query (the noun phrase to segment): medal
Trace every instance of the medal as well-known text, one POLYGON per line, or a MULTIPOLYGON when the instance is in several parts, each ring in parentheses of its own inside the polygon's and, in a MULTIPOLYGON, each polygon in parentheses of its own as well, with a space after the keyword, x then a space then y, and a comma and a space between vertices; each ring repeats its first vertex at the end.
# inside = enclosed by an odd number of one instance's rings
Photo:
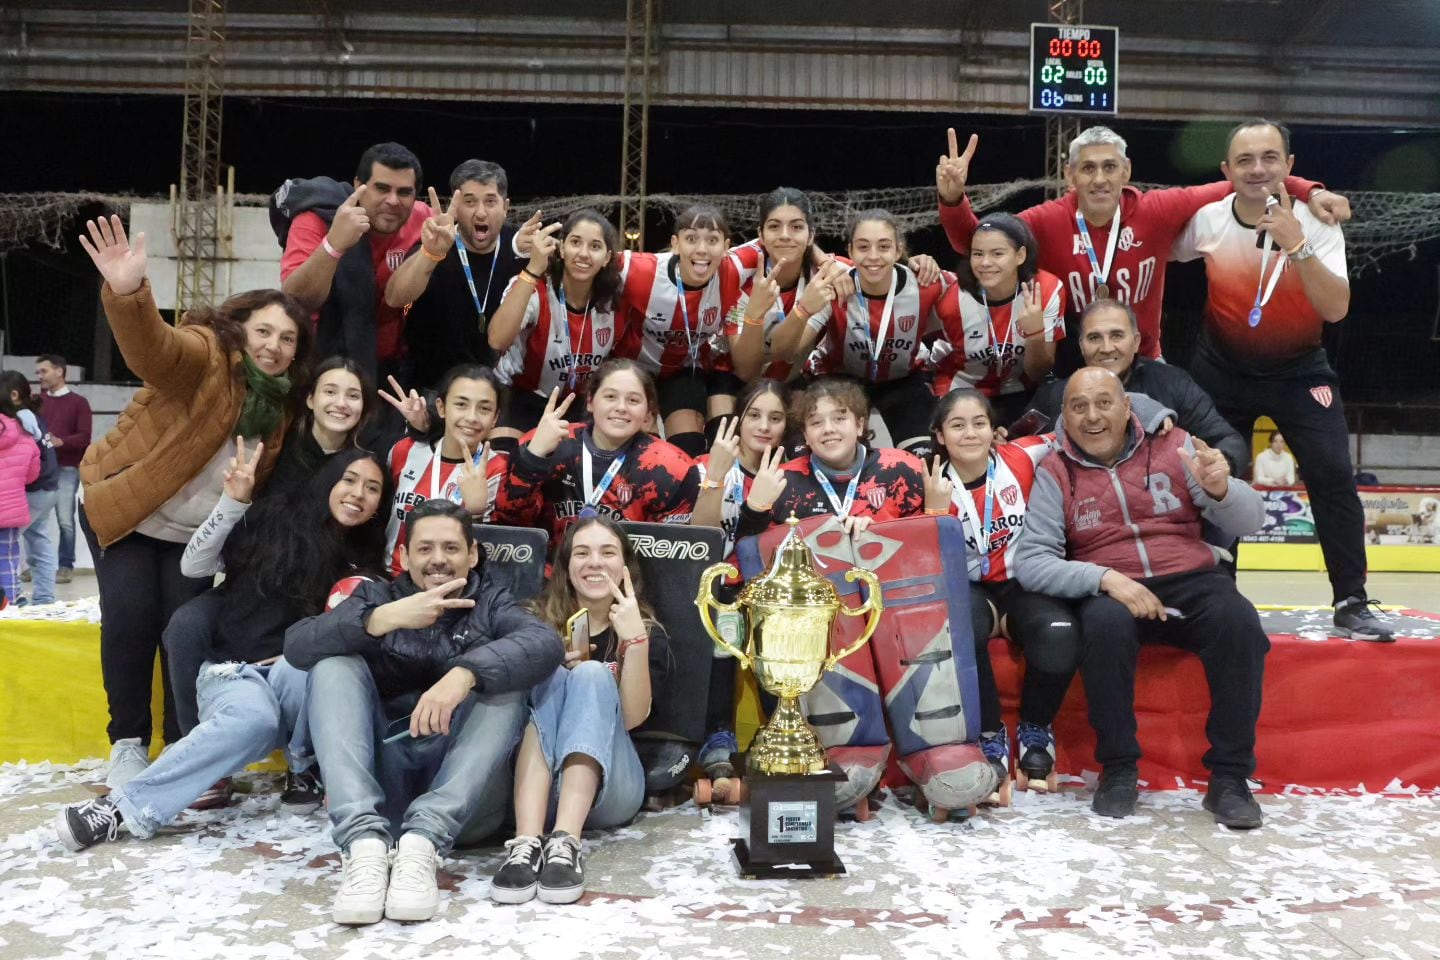
POLYGON ((1096 299, 1107 299, 1110 295, 1110 291, 1108 285, 1102 282, 1096 287, 1096 299))
POLYGON ((1262 320, 1264 307, 1272 297, 1286 263, 1286 257, 1278 257, 1267 282, 1266 271, 1272 253, 1278 250, 1278 246, 1272 243, 1268 231, 1264 236, 1264 243, 1254 304, 1248 316, 1248 323, 1251 328, 1257 328, 1262 320))
POLYGON ((598 516, 597 506, 606 492, 610 487, 627 458, 627 453, 621 453, 615 458, 597 486, 593 480, 592 456, 589 448, 582 440, 582 490, 584 497, 584 505, 579 512, 579 516, 586 519, 598 516))
POLYGON ((1116 250, 1120 225, 1120 207, 1118 203, 1110 224, 1106 257, 1103 266, 1099 263, 1087 223, 1082 213, 1077 209, 1075 219, 1082 243, 1090 263, 1093 277, 1098 281, 1095 291, 1095 299, 1104 299, 1110 296, 1108 281, 1116 250))

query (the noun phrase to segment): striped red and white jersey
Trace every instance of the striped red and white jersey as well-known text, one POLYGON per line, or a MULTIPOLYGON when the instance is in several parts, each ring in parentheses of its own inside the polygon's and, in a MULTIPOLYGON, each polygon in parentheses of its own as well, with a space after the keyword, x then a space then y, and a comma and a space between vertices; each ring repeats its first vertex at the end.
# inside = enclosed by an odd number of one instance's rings
MULTIPOLYGON (((463 502, 459 487, 459 461, 441 457, 438 449, 419 439, 407 436, 396 443, 390 450, 388 464, 395 491, 387 527, 386 559, 392 576, 399 576, 405 570, 401 557, 401 548, 404 544, 404 517, 421 502, 433 498, 446 499, 458 504, 463 502)), ((489 459, 486 469, 488 493, 486 511, 476 519, 488 523, 493 512, 500 484, 508 469, 508 456, 502 452, 493 452, 489 459)), ((471 461, 479 465, 483 452, 477 451, 471 461)))
POLYGON ((828 304, 806 321, 810 330, 820 335, 806 362, 806 372, 815 375, 843 372, 867 380, 883 383, 895 381, 925 367, 928 351, 921 345, 921 338, 945 289, 944 279, 921 287, 912 269, 898 263, 894 269, 893 303, 887 318, 886 307, 891 301, 890 294, 874 297, 863 294, 856 277, 856 294, 846 299, 828 304))
MULTIPOLYGON (((514 391, 548 397, 555 387, 583 394, 588 374, 611 356, 624 333, 617 313, 607 309, 594 308, 580 311, 562 303, 548 276, 536 285, 527 302, 519 333, 510 348, 500 358, 496 368, 499 379, 514 391), (563 315, 567 322, 558 325, 554 319, 563 315), (573 388, 569 381, 572 369, 576 375, 573 388)), ((507 296, 511 286, 521 281, 518 276, 507 287, 507 296)))
MULTIPOLYGON (((991 398, 1033 389, 1036 385, 1027 381, 1023 372, 1025 341, 1017 325, 1012 322, 1014 298, 989 303, 988 307, 957 285, 947 290, 935 308, 943 333, 930 349, 930 364, 935 374, 934 390, 939 397, 954 387, 972 386, 991 398)), ((1045 341, 1054 342, 1064 339, 1065 291, 1058 278, 1042 270, 1037 273, 1044 313, 1045 341)))
POLYGON ((1054 433, 1021 438, 1001 444, 991 455, 995 468, 994 484, 987 484, 985 477, 968 487, 954 475, 952 465, 944 468, 953 485, 950 513, 961 520, 966 540, 968 577, 972 581, 999 582, 1011 579, 1016 543, 1024 526, 1026 508, 1038 464, 1055 448, 1054 433), (976 531, 983 527, 988 530, 989 571, 982 573, 982 545, 976 531), (985 525, 987 491, 989 495, 991 520, 985 525))
POLYGON ((723 290, 738 290, 737 264, 727 255, 703 289, 685 289, 681 299, 682 282, 678 270, 678 257, 673 253, 625 252, 621 259, 622 303, 626 313, 627 336, 617 355, 635 358, 640 365, 657 378, 668 378, 684 371, 693 364, 699 370, 712 369, 717 358, 729 351, 724 335, 723 290))
MULTIPOLYGON (((727 298, 723 305, 726 337, 738 336, 752 290, 755 277, 773 266, 757 239, 731 249, 729 256, 737 269, 738 291, 733 303, 727 298)), ((764 319, 765 354, 770 357, 772 333, 793 308, 798 298, 803 296, 807 281, 803 268, 796 286, 781 292, 779 297, 764 319)), ((793 366, 788 362, 770 359, 762 369, 761 376, 783 381, 789 378, 793 366)), ((836 257, 838 261, 848 265, 849 261, 836 257)), ((723 366, 719 368, 730 371, 733 367, 723 366)))

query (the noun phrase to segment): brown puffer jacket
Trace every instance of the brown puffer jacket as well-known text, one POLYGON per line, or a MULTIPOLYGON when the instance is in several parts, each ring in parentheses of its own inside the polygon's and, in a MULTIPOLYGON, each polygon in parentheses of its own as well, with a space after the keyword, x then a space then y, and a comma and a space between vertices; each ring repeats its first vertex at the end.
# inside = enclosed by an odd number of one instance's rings
MULTIPOLYGON (((129 368, 145 381, 109 433, 89 445, 80 466, 86 517, 103 548, 125 537, 197 475, 225 443, 229 443, 245 397, 245 383, 233 373, 241 355, 224 351, 212 329, 201 326, 172 327, 159 315, 148 280, 133 295, 115 295, 106 283, 102 288, 102 302, 114 336, 129 368)), ((278 457, 286 423, 266 439, 256 481, 262 485, 278 457)))

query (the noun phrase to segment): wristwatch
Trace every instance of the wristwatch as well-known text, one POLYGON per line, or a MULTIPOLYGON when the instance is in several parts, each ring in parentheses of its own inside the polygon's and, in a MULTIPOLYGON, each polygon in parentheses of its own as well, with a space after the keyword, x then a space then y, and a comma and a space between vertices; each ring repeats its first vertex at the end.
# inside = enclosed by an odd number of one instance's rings
POLYGON ((1315 251, 1311 242, 1306 240, 1296 252, 1289 254, 1288 259, 1292 262, 1301 262, 1315 257, 1315 251))

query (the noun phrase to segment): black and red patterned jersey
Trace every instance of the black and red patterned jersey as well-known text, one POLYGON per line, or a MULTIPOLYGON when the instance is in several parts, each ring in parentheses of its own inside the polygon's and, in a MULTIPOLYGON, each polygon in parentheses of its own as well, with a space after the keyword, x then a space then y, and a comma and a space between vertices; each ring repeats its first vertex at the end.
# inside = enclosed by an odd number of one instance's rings
POLYGON ((640 433, 620 450, 602 450, 594 444, 588 425, 572 424, 570 434, 549 457, 538 457, 527 447, 534 431, 521 438, 520 445, 497 495, 492 522, 505 525, 539 527, 548 531, 553 545, 589 502, 593 500, 596 511, 615 520, 689 523, 698 491, 699 473, 691 459, 680 449, 648 433, 640 433), (608 473, 617 459, 625 457, 615 474, 608 473))
MULTIPOLYGON (((845 515, 887 520, 924 515, 924 465, 919 458, 907 452, 891 448, 868 449, 863 459, 855 494, 845 515)), ((815 475, 811 456, 803 456, 784 464, 786 488, 767 514, 758 513, 747 506, 742 510, 736 535, 736 539, 760 533, 772 525, 785 523, 792 512, 798 519, 838 512, 831 498, 815 475)), ((844 473, 833 477, 830 482, 836 496, 843 503, 853 474, 844 473)))

